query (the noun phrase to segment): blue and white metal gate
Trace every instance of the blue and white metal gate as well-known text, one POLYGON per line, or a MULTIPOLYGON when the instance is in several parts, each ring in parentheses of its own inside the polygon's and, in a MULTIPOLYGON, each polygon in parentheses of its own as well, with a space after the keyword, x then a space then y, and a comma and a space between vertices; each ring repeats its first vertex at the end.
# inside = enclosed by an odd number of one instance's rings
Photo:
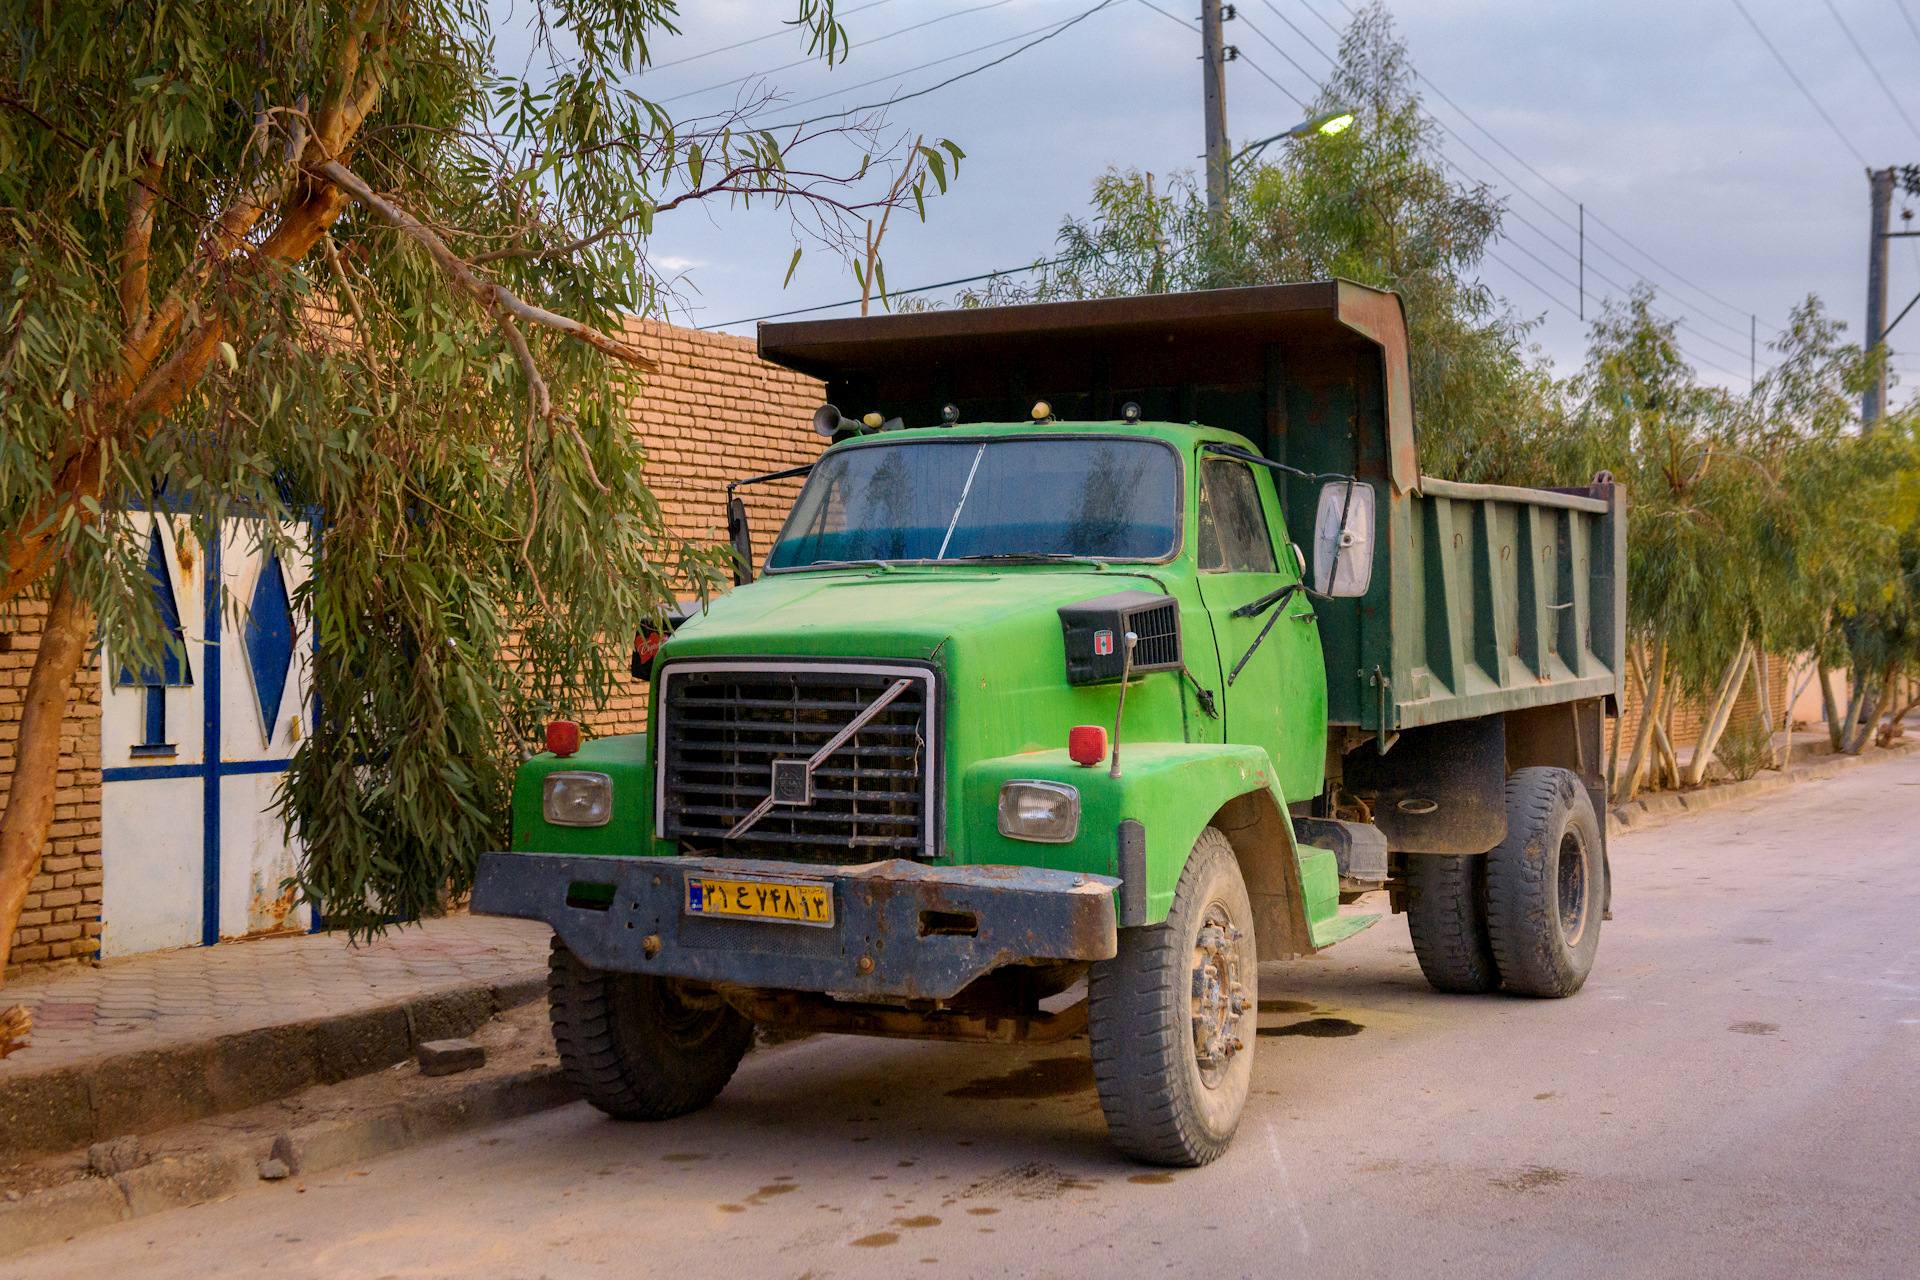
MULTIPOLYGON (((221 938, 308 927, 309 916, 279 884, 294 871, 295 851, 273 809, 274 790, 299 740, 311 728, 310 635, 292 615, 290 596, 309 574, 310 561, 262 551, 257 520, 229 520, 210 555, 192 535, 186 518, 160 513, 137 513, 127 534, 145 545, 152 585, 180 640, 158 669, 131 670, 109 651, 102 654, 102 751, 103 957, 217 941, 221 938), (231 606, 223 612, 215 583, 224 583, 231 606)), ((297 545, 305 545, 306 527, 289 526, 297 545)))

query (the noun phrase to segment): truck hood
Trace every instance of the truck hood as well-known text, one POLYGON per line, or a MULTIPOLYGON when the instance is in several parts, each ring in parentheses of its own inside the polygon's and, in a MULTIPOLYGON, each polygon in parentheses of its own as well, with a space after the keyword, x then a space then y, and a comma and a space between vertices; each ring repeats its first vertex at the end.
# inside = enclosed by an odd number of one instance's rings
POLYGON ((728 593, 688 619, 662 651, 661 661, 710 654, 765 654, 855 656, 931 659, 944 642, 958 635, 974 645, 1034 637, 1037 629, 1059 636, 1058 606, 1126 589, 1158 590, 1153 579, 1141 571, 1047 566, 1030 568, 979 570, 957 568, 830 571, 773 575, 728 593))

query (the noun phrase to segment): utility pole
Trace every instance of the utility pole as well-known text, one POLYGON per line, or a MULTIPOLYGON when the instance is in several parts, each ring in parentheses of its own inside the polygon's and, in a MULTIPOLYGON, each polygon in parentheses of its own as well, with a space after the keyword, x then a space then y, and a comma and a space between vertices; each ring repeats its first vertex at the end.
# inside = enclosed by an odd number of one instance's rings
POLYGON ((1227 205, 1229 150, 1225 109, 1225 64, 1238 50, 1228 50, 1223 37, 1223 21, 1232 15, 1232 6, 1223 6, 1220 0, 1202 0, 1203 74, 1203 97, 1206 150, 1206 183, 1209 215, 1217 221, 1224 217, 1227 205))
MULTIPOLYGON (((1872 356, 1883 345, 1887 326, 1887 286, 1889 219, 1896 170, 1890 166, 1883 170, 1869 170, 1871 194, 1871 227, 1868 271, 1865 349, 1872 356)), ((1883 416, 1886 403, 1887 379, 1883 360, 1880 370, 1862 395, 1862 429, 1868 429, 1883 416)))

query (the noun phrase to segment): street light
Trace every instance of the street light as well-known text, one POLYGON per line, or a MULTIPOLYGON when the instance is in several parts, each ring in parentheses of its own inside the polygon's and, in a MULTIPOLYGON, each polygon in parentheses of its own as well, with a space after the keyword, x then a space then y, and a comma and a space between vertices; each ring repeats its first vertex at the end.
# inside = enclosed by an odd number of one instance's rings
POLYGON ((1252 154, 1257 154, 1273 143, 1285 139, 1300 139, 1316 134, 1334 136, 1344 131, 1355 123, 1356 117, 1353 112, 1345 109, 1336 110, 1304 121, 1283 132, 1248 145, 1232 157, 1235 163, 1252 154))

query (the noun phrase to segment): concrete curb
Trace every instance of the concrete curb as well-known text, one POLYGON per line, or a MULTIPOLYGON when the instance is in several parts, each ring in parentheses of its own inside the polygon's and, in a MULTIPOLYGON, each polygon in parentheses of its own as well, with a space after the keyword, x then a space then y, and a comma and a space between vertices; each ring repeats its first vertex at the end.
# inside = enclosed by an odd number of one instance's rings
POLYGON ((179 1159, 167 1159, 106 1178, 90 1177, 0 1203, 0 1258, 35 1246, 63 1241, 80 1233, 168 1210, 208 1202, 262 1185, 257 1166, 272 1153, 288 1163, 295 1176, 309 1176, 436 1139, 565 1105, 579 1097, 558 1066, 541 1066, 343 1118, 318 1122, 269 1137, 256 1136, 179 1159))
POLYGON ((319 1084, 332 1084, 374 1072, 411 1058, 422 1041, 469 1036, 498 1012, 536 1001, 545 995, 545 971, 531 969, 500 983, 469 983, 371 1009, 231 1034, 214 1039, 101 1058, 90 1062, 0 1080, 0 1164, 31 1155, 70 1151, 126 1134, 143 1134, 256 1106, 319 1084))
POLYGON ((1854 768, 1909 756, 1920 750, 1920 743, 1902 743, 1883 749, 1870 747, 1859 756, 1822 756, 1807 764, 1791 765, 1786 771, 1765 773, 1750 780, 1691 791, 1656 793, 1615 808, 1608 814, 1611 833, 1649 829, 1661 821, 1686 814, 1711 810, 1783 791, 1804 782, 1829 778, 1854 768))

